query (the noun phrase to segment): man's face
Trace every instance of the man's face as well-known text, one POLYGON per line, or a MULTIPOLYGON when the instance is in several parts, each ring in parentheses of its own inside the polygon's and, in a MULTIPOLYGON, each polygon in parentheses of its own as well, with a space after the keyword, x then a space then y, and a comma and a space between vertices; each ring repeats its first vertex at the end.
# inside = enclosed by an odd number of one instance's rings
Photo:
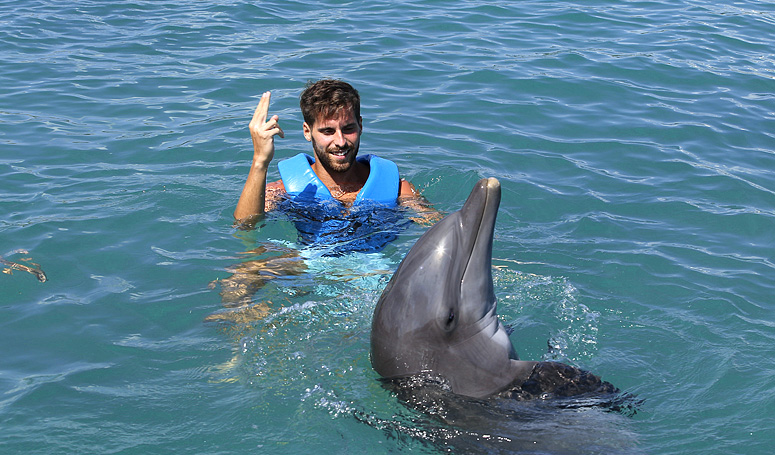
POLYGON ((312 142, 317 161, 330 172, 344 172, 350 169, 356 158, 358 152, 360 137, 362 130, 362 119, 356 117, 352 109, 343 109, 339 115, 332 118, 317 118, 313 125, 303 124, 304 135, 307 140, 312 142))

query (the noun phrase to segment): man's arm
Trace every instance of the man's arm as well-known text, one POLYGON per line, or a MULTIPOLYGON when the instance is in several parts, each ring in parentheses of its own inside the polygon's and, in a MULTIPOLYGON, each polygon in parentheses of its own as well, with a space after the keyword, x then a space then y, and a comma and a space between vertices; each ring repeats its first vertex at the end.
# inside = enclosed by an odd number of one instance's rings
POLYGON ((247 179, 234 212, 234 217, 237 222, 245 223, 253 220, 264 213, 265 209, 266 189, 266 178, 269 164, 274 157, 274 136, 278 134, 281 138, 285 136, 278 122, 279 118, 276 114, 267 120, 268 112, 271 96, 270 92, 264 92, 249 124, 254 151, 252 163, 247 179))
POLYGON ((417 213, 418 217, 411 217, 412 220, 421 225, 429 226, 439 221, 443 218, 443 214, 434 208, 430 204, 408 180, 401 179, 400 184, 398 202, 399 204, 410 208, 417 213))

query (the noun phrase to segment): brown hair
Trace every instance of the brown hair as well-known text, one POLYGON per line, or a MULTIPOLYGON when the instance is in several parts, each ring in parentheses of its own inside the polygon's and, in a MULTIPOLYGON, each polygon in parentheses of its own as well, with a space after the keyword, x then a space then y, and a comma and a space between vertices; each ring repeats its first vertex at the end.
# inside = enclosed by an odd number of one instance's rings
POLYGON ((357 119, 360 118, 360 97, 357 90, 346 82, 339 80, 326 79, 315 82, 309 82, 300 96, 300 106, 304 120, 308 125, 312 126, 317 118, 331 118, 335 116, 345 109, 352 108, 357 119))

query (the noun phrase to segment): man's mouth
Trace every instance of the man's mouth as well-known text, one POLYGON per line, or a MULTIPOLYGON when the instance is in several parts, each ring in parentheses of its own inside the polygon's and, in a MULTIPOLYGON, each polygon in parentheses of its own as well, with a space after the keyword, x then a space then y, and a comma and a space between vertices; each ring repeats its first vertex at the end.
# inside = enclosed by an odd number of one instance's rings
POLYGON ((348 148, 346 149, 339 149, 331 151, 330 153, 335 156, 340 157, 344 157, 349 153, 350 149, 348 148))

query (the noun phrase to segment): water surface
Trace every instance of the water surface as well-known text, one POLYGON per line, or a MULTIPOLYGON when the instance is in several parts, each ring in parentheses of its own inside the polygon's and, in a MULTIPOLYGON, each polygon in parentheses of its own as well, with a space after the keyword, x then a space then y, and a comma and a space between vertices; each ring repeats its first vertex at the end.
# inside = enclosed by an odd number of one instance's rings
MULTIPOLYGON (((42 284, 26 272, 0 275, 0 429, 4 453, 440 453, 455 445, 443 438, 446 428, 406 408, 380 386, 367 358, 371 312, 392 271, 425 227, 413 224, 381 252, 328 258, 308 250, 296 274, 270 280, 250 298, 254 317, 227 324, 217 318, 229 311, 218 292, 236 264, 273 258, 297 238, 292 223, 275 216, 254 232, 234 230, 231 215, 248 170, 252 151, 247 126, 262 91, 273 90, 271 112, 279 114, 287 137, 277 143, 277 160, 310 149, 303 139, 297 98, 306 81, 330 76, 348 80, 362 92, 363 150, 391 159, 440 211, 457 210, 479 177, 497 177, 504 188, 494 247, 499 311, 523 359, 557 358, 590 370, 645 401, 637 415, 613 419, 593 412, 565 414, 566 421, 523 428, 541 453, 769 453, 775 439, 775 326, 774 322, 775 114, 775 8, 768 2, 651 1, 575 2, 434 1, 367 2, 58 2, 0 2, 0 255, 15 262, 39 264, 50 280, 42 284)), ((479 432, 462 449, 494 453, 507 447, 479 432)))

